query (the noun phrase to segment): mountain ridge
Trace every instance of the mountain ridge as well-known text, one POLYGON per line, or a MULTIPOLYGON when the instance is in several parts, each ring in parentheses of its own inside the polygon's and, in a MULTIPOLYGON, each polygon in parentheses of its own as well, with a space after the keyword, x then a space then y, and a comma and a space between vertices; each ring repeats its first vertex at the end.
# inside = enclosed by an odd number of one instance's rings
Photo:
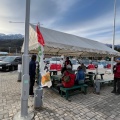
MULTIPOLYGON (((8 53, 8 47, 11 47, 11 52, 15 52, 15 51, 17 47, 19 52, 20 51, 24 40, 24 36, 20 34, 9 34, 7 35, 3 33, 0 33, 0 51, 7 51, 8 53)), ((113 46, 116 48, 114 49, 120 52, 120 44, 113 46)), ((112 48, 112 45, 110 44, 104 44, 107 46, 111 48, 112 48)))
POLYGON ((0 33, 0 40, 9 40, 9 39, 11 40, 14 39, 12 40, 17 39, 23 39, 25 37, 21 34, 8 34, 0 33))

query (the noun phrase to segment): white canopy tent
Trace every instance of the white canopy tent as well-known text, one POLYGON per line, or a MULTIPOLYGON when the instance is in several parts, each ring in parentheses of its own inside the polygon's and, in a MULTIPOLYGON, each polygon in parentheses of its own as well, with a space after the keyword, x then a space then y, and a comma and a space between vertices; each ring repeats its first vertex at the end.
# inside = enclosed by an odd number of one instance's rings
MULTIPOLYGON (((45 41, 44 52, 46 54, 55 55, 76 56, 91 57, 96 56, 94 57, 101 56, 117 56, 120 54, 117 51, 113 50, 102 43, 92 40, 84 38, 69 34, 53 30, 46 28, 40 27, 40 31, 42 34, 45 41)), ((29 47, 29 51, 32 53, 37 53, 38 49, 38 41, 37 37, 36 26, 31 24, 30 25, 29 47)), ((22 46, 22 50, 23 52, 23 48, 22 46)))

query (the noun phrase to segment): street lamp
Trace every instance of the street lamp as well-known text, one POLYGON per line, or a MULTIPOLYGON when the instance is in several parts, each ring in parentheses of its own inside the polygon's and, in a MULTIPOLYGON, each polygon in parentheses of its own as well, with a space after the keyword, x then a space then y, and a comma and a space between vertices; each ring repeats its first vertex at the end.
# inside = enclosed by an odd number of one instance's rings
POLYGON ((22 77, 22 83, 21 98, 21 111, 17 114, 14 116, 14 120, 30 120, 32 119, 34 115, 33 112, 30 112, 29 114, 28 109, 28 105, 29 89, 29 57, 28 52, 29 48, 28 50, 29 46, 28 47, 29 43, 29 27, 30 11, 30 0, 26 0, 26 10, 25 25, 25 32, 24 47, 24 53, 22 57, 22 72, 23 76, 22 77))
MULTIPOLYGON (((112 48, 114 51, 115 38, 115 29, 116 25, 115 27, 116 19, 116 0, 114 0, 114 17, 113 30, 113 41, 112 48)), ((113 63, 114 57, 112 57, 111 60, 111 73, 114 73, 112 72, 113 70, 113 63)))
POLYGON ((16 56, 17 54, 17 46, 16 48, 16 56))
MULTIPOLYGON (((22 24, 26 22, 14 21, 9 21, 9 23, 14 23, 18 24, 22 23, 22 24)), ((30 23, 33 24, 39 24, 37 23, 30 23)), ((43 25, 42 23, 41 25, 43 25)))
POLYGON ((10 51, 11 47, 9 47, 9 53, 10 55, 10 51))

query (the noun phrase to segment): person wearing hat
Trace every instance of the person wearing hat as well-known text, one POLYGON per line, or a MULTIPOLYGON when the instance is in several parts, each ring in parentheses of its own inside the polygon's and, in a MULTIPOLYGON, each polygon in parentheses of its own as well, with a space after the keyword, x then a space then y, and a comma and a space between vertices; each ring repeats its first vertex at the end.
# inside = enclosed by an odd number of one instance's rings
POLYGON ((115 93, 116 95, 120 95, 120 58, 117 58, 116 60, 116 64, 113 68, 114 78, 114 84, 113 91, 110 93, 115 93), (117 86, 117 90, 116 88, 117 86))

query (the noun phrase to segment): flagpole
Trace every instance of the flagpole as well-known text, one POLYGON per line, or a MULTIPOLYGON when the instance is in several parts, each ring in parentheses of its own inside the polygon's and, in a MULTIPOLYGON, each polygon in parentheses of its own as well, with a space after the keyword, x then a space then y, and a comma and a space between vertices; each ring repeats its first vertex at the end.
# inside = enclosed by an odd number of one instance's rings
MULTIPOLYGON (((116 25, 115 27, 116 21, 116 0, 114 0, 114 16, 113 29, 113 39, 112 50, 114 50, 115 38, 115 33, 116 25)), ((111 60, 111 73, 113 73, 113 63, 114 57, 112 57, 111 60)))

